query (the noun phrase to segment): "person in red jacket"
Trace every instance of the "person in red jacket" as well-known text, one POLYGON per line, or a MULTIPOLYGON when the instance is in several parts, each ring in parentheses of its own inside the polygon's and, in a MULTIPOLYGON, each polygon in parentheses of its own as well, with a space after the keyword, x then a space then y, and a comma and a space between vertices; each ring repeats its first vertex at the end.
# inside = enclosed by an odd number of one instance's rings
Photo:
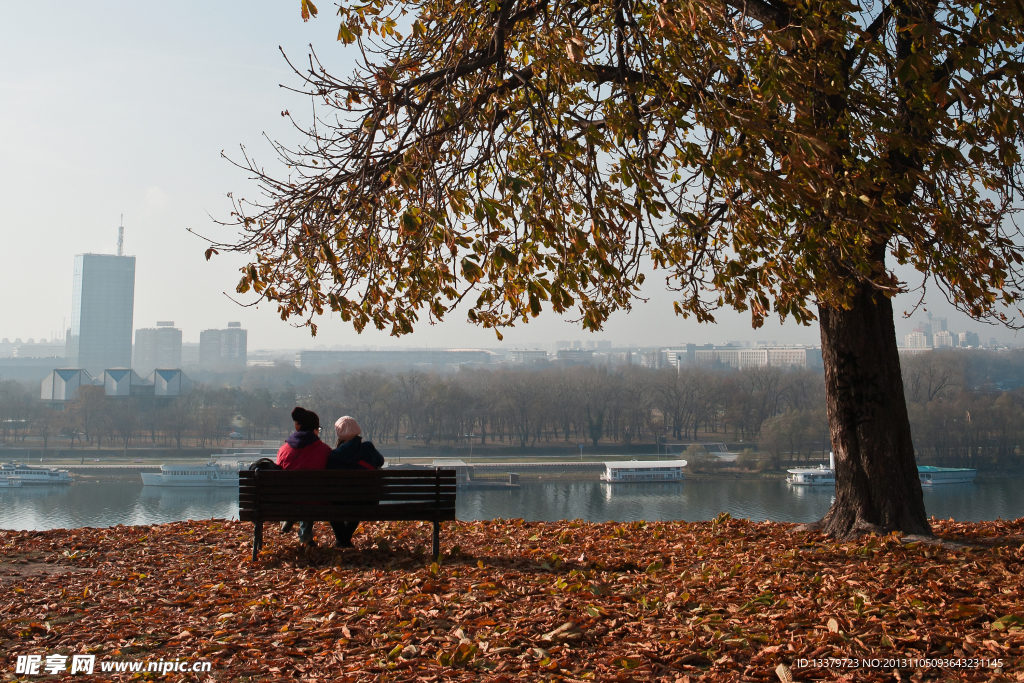
MULTIPOLYGON (((277 464, 286 470, 321 470, 326 468, 328 455, 332 452, 332 448, 319 439, 320 424, 318 414, 300 407, 295 407, 291 414, 296 429, 286 440, 279 450, 277 456, 277 464)), ((306 545, 313 545, 313 521, 302 521, 300 525, 300 542, 306 545)), ((292 527, 292 522, 283 522, 282 532, 288 533, 292 527)))

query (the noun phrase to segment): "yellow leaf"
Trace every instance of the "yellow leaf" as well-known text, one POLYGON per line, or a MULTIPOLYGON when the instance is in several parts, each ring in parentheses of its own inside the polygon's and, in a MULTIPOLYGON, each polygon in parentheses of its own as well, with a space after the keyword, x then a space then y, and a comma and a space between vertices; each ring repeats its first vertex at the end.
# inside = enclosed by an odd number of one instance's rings
POLYGON ((315 5, 309 0, 301 0, 301 15, 304 22, 308 21, 311 17, 315 17, 317 15, 318 11, 315 5))

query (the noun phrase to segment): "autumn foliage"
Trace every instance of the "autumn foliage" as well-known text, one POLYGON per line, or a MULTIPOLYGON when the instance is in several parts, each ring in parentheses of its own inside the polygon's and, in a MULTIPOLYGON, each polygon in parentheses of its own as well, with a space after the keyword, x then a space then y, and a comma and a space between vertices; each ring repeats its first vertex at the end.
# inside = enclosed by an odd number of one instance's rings
POLYGON ((448 524, 444 557, 434 565, 424 551, 430 528, 414 523, 364 525, 354 551, 302 550, 272 530, 259 564, 248 561, 252 525, 217 520, 138 527, 0 533, 0 643, 9 654, 87 652, 115 659, 209 659, 216 680, 537 680, 723 680, 836 679, 845 674, 860 680, 893 680, 892 670, 839 671, 797 666, 799 659, 878 656, 1003 659, 1003 669, 902 671, 900 680, 1020 680, 1024 617, 1019 600, 1024 549, 1024 521, 969 524, 931 522, 944 545, 924 544, 893 535, 842 543, 815 534, 793 533, 791 525, 733 520, 724 515, 716 521, 695 523, 527 523, 517 519, 448 524))

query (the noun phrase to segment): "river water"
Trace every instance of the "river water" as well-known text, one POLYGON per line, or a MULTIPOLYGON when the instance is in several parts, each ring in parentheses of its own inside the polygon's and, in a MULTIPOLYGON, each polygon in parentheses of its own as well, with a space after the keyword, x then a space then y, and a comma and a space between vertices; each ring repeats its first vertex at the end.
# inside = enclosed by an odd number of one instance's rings
MULTIPOLYGON (((712 481, 692 480, 679 483, 622 484, 611 485, 595 481, 552 481, 523 484, 519 489, 459 491, 456 516, 461 520, 523 518, 530 521, 581 519, 589 521, 679 520, 694 521, 711 519, 723 512, 757 521, 809 522, 820 518, 831 505, 834 492, 831 488, 791 487, 780 480, 746 480, 712 481)), ((141 482, 101 481, 57 486, 25 486, 15 489, 0 489, 0 529, 34 530, 160 523, 190 519, 237 518, 237 489, 143 487, 141 482)), ((927 514, 962 521, 1024 518, 1024 477, 1011 477, 924 489, 927 514)))

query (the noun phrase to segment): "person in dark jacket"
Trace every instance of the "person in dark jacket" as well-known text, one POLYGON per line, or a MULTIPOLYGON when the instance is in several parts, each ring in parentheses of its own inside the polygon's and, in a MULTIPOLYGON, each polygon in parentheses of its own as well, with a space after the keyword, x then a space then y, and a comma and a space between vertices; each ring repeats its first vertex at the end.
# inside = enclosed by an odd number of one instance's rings
MULTIPOLYGON (((320 422, 317 413, 296 406, 291 414, 296 429, 280 448, 277 455, 277 464, 286 470, 321 470, 326 468, 328 457, 331 452, 330 447, 319 438, 320 422)), ((300 525, 300 542, 306 545, 313 545, 313 521, 302 521, 300 525)), ((292 522, 284 522, 281 528, 282 532, 288 533, 292 527, 292 522)))
MULTIPOLYGON (((334 424, 338 441, 337 446, 329 455, 327 461, 327 469, 350 470, 377 470, 383 467, 384 459, 371 442, 362 440, 360 427, 357 421, 349 416, 343 416, 334 424)), ((336 548, 354 548, 351 538, 361 522, 357 520, 330 521, 336 538, 336 548)))

